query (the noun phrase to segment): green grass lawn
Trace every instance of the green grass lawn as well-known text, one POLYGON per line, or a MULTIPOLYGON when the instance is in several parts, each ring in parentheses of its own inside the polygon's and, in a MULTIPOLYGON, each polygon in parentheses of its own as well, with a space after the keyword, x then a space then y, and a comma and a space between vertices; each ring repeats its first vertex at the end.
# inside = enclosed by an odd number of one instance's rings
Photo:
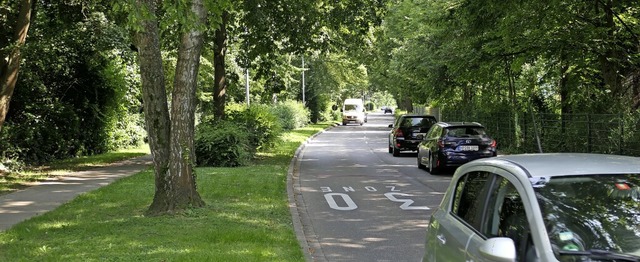
POLYGON ((304 255, 295 235, 288 206, 286 182, 288 168, 295 151, 307 138, 330 125, 319 123, 284 134, 282 142, 268 152, 263 152, 252 166, 233 168, 218 168, 202 167, 196 169, 198 190, 206 204, 204 208, 193 209, 169 216, 147 217, 143 215, 152 200, 154 191, 153 172, 147 171, 119 180, 110 185, 82 195, 55 210, 21 223, 0 234, 0 261, 304 261, 304 255))

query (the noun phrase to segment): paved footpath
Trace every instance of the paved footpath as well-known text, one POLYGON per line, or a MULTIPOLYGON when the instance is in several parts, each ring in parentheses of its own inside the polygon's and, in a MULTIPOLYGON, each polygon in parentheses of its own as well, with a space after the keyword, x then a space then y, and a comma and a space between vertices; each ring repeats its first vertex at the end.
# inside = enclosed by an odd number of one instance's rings
POLYGON ((109 184, 120 178, 128 176, 150 168, 152 164, 152 160, 151 155, 144 156, 112 164, 108 166, 89 170, 71 173, 54 180, 40 182, 35 185, 16 192, 0 196, 0 232, 4 231, 10 228, 14 225, 30 218, 54 209, 81 194, 109 184))

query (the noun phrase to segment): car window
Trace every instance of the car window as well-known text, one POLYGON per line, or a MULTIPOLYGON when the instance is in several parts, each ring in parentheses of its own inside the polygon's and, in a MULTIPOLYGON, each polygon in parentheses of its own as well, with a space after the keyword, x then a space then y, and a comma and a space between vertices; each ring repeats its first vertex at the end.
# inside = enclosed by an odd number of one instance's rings
POLYGON ((346 111, 348 111, 357 110, 358 106, 356 105, 350 104, 346 104, 344 107, 346 111))
POLYGON ((438 137, 440 132, 440 126, 436 125, 435 125, 431 127, 428 133, 425 137, 428 139, 434 139, 438 137))
POLYGON ((480 127, 449 127, 447 131, 447 136, 452 137, 475 137, 482 136, 486 135, 484 128, 480 127))
POLYGON ((480 222, 483 208, 482 203, 484 196, 483 192, 486 192, 487 183, 491 173, 485 172, 472 172, 467 174, 466 174, 458 180, 454 197, 454 202, 452 208, 452 213, 454 214, 474 228, 480 229, 480 222))
POLYGON ((433 119, 428 117, 425 117, 420 119, 418 124, 416 125, 424 128, 429 128, 434 124, 437 122, 433 119))
POLYGON ((528 261, 533 254, 527 256, 527 252, 533 252, 533 243, 530 236, 530 230, 522 199, 520 195, 512 183, 502 176, 496 175, 487 204, 484 222, 481 232, 486 238, 497 237, 506 237, 510 238, 514 241, 517 253, 518 261, 528 261))
POLYGON ((394 127, 398 127, 403 120, 404 118, 405 117, 401 116, 400 117, 396 119, 394 123, 394 127))
POLYGON ((622 253, 635 254, 640 250, 640 174, 626 174, 624 175, 591 175, 560 177, 555 177, 535 187, 536 195, 550 239, 552 245, 564 250, 584 251, 593 249, 610 250, 615 250, 622 253))
POLYGON ((413 118, 412 118, 406 117, 408 118, 404 118, 401 123, 401 127, 408 128, 413 126, 413 118))

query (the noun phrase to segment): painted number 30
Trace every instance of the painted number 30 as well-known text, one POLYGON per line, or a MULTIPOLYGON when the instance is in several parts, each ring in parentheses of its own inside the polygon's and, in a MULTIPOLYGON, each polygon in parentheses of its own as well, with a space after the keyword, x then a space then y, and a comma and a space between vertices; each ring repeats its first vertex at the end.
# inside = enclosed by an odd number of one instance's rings
MULTIPOLYGON (((357 209, 357 205, 355 203, 349 195, 344 193, 328 193, 323 195, 327 202, 332 209, 344 211, 354 210, 357 209), (344 204, 340 205, 336 202, 336 198, 341 198, 344 204)), ((401 203, 400 208, 403 210, 429 210, 429 208, 425 206, 411 206, 415 202, 411 199, 403 198, 397 198, 399 197, 409 197, 413 195, 402 193, 390 192, 383 195, 391 201, 401 203)))

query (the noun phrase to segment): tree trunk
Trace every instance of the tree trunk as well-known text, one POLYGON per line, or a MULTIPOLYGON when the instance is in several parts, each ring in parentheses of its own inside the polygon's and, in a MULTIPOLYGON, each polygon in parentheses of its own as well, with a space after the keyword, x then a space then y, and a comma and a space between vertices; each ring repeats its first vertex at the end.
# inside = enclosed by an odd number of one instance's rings
POLYGON ((226 80, 226 70, 225 59, 227 47, 227 33, 226 29, 229 13, 225 10, 222 15, 222 21, 219 29, 215 31, 214 64, 214 96, 213 94, 214 102, 214 116, 218 119, 223 119, 226 101, 226 89, 227 85, 226 80))
POLYGON ((628 77, 630 78, 629 85, 631 85, 632 93, 632 108, 631 106, 632 111, 636 111, 636 110, 640 109, 640 70, 636 70, 628 77))
POLYGON ((170 213, 192 207, 200 207, 205 205, 197 190, 194 168, 195 164, 194 136, 196 99, 196 88, 201 52, 204 40, 204 34, 198 27, 205 24, 207 13, 202 0, 193 0, 191 4, 191 11, 197 16, 197 25, 182 35, 179 48, 172 98, 169 166, 168 171, 160 181, 161 185, 156 185, 156 193, 152 204, 149 209, 149 213, 155 214, 170 213))
MULTIPOLYGON (((620 65, 619 61, 622 61, 624 56, 617 46, 613 45, 607 45, 607 49, 599 56, 599 60, 601 67, 601 73, 606 87, 613 91, 613 95, 617 98, 624 98, 626 92, 622 87, 622 79, 620 76, 620 65)), ((613 42, 615 38, 616 24, 614 20, 614 15, 612 10, 613 2, 608 0, 605 5, 605 14, 603 24, 607 31, 608 41, 613 42)))
POLYGON ((409 113, 413 113, 413 104, 412 100, 409 96, 403 95, 402 96, 401 100, 397 101, 398 108, 405 110, 409 113))
POLYGON ((8 53, 8 55, 0 60, 0 129, 1 131, 6 118, 9 108, 10 101, 14 91, 18 76, 20 64, 21 56, 20 50, 25 43, 31 21, 32 7, 32 0, 22 0, 21 2, 19 15, 14 30, 14 45, 8 53))
POLYGON ((165 83, 164 73, 162 65, 162 57, 160 48, 158 22, 155 16, 156 10, 156 0, 137 0, 136 3, 138 12, 148 12, 153 18, 141 22, 142 29, 135 34, 138 51, 142 85, 143 101, 143 106, 146 126, 152 157, 153 155, 156 196, 161 195, 159 193, 168 179, 168 168, 170 147, 170 120, 165 83))

